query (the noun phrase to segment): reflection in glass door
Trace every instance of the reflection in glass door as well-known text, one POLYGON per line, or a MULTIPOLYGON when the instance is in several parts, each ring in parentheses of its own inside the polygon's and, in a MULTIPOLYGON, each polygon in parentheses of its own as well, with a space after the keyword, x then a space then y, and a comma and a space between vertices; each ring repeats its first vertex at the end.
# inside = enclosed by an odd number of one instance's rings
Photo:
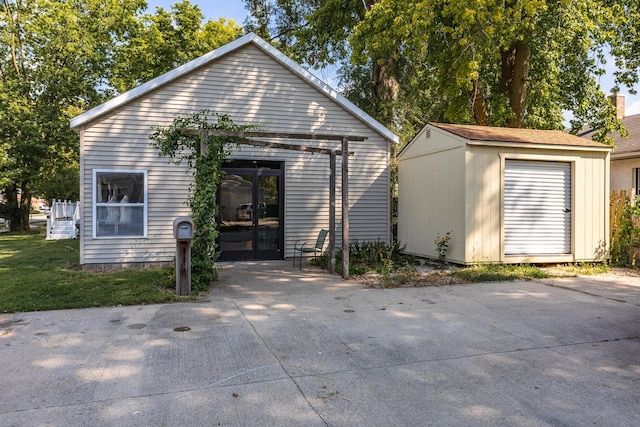
POLYGON ((221 253, 220 260, 238 260, 283 259, 282 243, 283 239, 282 216, 282 175, 281 164, 273 162, 265 163, 235 161, 223 169, 226 173, 221 183, 218 197, 220 209, 219 219, 220 231, 218 242, 221 253))

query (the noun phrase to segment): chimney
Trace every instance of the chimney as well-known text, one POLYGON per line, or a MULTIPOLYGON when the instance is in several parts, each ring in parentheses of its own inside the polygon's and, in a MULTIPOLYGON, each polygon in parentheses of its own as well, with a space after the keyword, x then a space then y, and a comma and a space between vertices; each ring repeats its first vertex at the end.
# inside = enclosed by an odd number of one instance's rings
POLYGON ((608 97, 613 105, 615 106, 616 110, 616 115, 617 119, 622 120, 625 116, 625 99, 624 95, 619 95, 617 90, 614 89, 609 97, 608 97))

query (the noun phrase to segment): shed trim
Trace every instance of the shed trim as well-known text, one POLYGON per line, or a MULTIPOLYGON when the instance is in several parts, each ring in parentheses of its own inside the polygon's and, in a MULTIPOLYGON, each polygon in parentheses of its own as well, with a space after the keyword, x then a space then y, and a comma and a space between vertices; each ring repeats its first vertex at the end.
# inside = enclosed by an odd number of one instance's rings
POLYGON ((464 147, 463 145, 459 146, 441 148, 429 151, 412 156, 401 156, 403 157, 398 156, 399 161, 414 159, 423 157, 431 155, 448 151, 456 150, 460 149, 464 147))
POLYGON ((574 162, 564 161, 558 162, 506 159, 504 165, 502 222, 504 233, 503 244, 505 257, 530 255, 565 255, 574 253, 573 212, 575 204, 572 191, 575 166, 574 162))
POLYGON ((505 147, 506 148, 529 148, 534 149, 557 150, 585 151, 604 152, 610 151, 614 148, 612 147, 604 145, 601 147, 581 145, 566 145, 550 144, 528 143, 514 143, 494 141, 489 141, 467 140, 467 145, 480 146, 505 147))

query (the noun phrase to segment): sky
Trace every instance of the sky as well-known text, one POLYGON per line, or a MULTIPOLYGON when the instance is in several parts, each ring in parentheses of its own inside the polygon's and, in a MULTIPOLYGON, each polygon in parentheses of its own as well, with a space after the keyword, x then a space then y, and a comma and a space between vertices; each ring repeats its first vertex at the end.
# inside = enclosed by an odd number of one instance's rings
MULTIPOLYGON (((221 17, 235 20, 237 24, 242 25, 248 13, 244 6, 243 0, 208 0, 201 1, 195 0, 191 0, 191 2, 198 5, 207 19, 212 19, 216 20, 221 17)), ((622 87, 620 93, 625 96, 625 116, 640 114, 640 94, 633 95, 629 93, 628 88, 622 87)), ((150 12, 154 11, 156 6, 160 6, 168 10, 172 4, 174 4, 179 0, 147 0, 150 12)), ((608 94, 614 85, 611 73, 601 78, 600 83, 603 90, 608 94)), ((334 78, 325 71, 309 70, 314 74, 331 85, 335 86, 333 83, 334 78)), ((640 84, 636 88, 640 93, 640 84)))
MULTIPOLYGON (((248 13, 245 8, 243 0, 206 0, 202 1, 194 0, 190 0, 192 4, 197 4, 207 19, 212 19, 216 20, 221 17, 229 18, 235 20, 237 24, 242 25, 248 13)), ((147 0, 149 11, 153 12, 156 6, 162 7, 166 10, 170 10, 170 6, 178 2, 180 0, 147 0)))

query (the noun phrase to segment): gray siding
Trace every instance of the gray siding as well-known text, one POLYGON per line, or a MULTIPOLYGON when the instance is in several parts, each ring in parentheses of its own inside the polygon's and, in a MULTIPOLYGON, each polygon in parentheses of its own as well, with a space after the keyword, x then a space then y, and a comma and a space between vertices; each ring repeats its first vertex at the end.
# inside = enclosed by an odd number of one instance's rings
MULTIPOLYGON (((81 166, 83 201, 82 249, 81 264, 144 262, 171 262, 175 251, 171 225, 175 217, 189 214, 185 201, 191 179, 182 166, 171 165, 150 147, 148 136, 153 125, 167 126, 175 117, 205 109, 228 115, 237 123, 262 123, 267 131, 348 134, 369 137, 362 143, 351 142, 349 148, 356 153, 350 159, 350 238, 360 240, 389 240, 389 142, 330 98, 317 90, 255 46, 248 45, 117 109, 85 125, 81 132, 82 155, 81 166), (148 230, 146 239, 92 239, 92 169, 125 169, 148 170, 148 230)), ((320 228, 328 226, 329 208, 329 156, 285 150, 265 149, 243 146, 233 150, 232 158, 280 160, 285 162, 285 254, 291 256, 294 242, 300 239, 313 240, 320 228)), ((313 143, 322 146, 337 147, 337 143, 313 143)), ((308 145, 309 141, 296 141, 308 145)), ((338 187, 338 209, 340 204, 338 187)))

